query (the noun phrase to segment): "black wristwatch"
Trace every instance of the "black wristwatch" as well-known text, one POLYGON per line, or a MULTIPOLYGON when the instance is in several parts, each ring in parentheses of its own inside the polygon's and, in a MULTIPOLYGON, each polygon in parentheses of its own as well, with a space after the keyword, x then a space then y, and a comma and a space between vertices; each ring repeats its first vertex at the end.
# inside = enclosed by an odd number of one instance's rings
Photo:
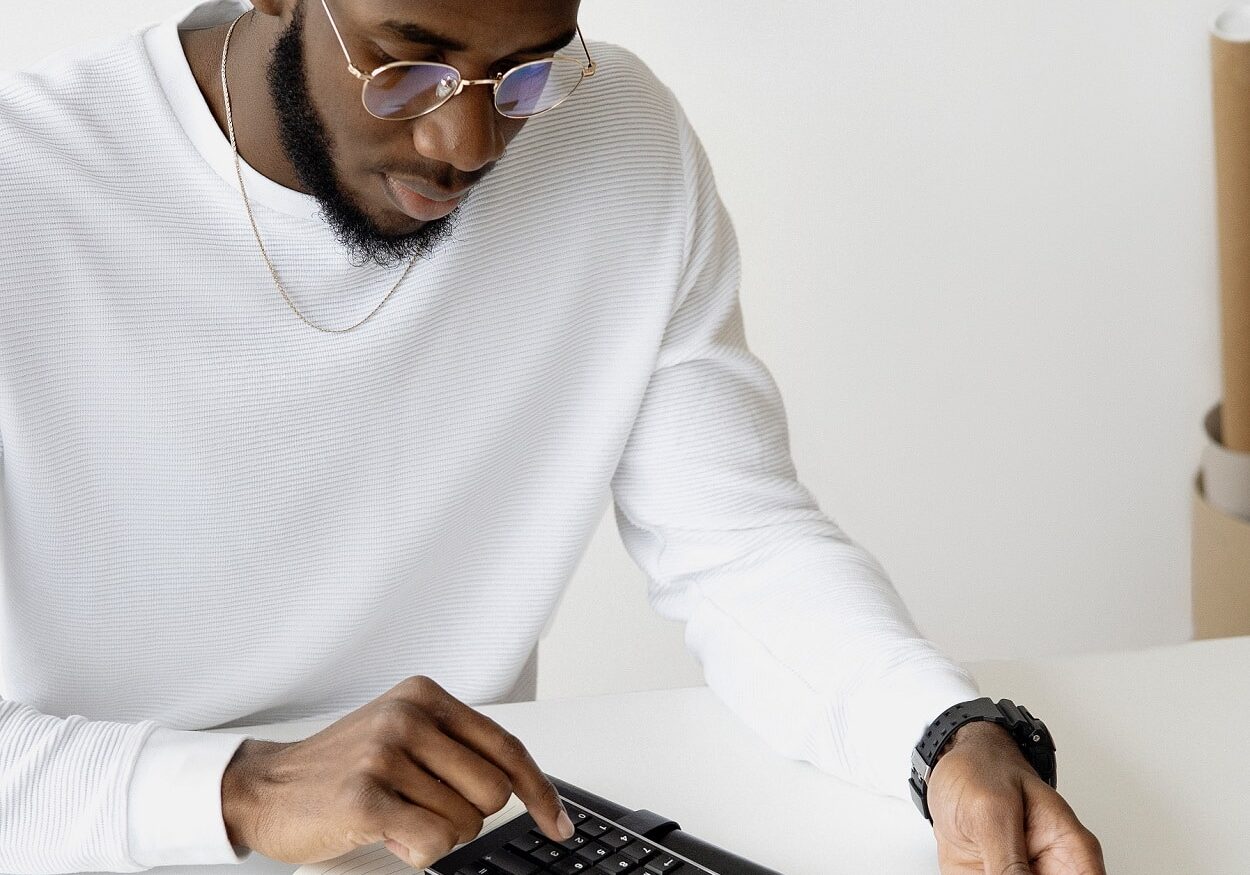
POLYGON ((989 697, 958 704, 949 708, 930 724, 912 754, 912 773, 909 782, 912 799, 924 817, 932 823, 932 818, 927 801, 928 781, 935 765, 946 744, 959 728, 971 722, 985 721, 995 723, 1006 728, 1018 745, 1025 757, 1041 777, 1053 788, 1057 785, 1055 750, 1053 740, 1047 727, 1024 708, 1007 699, 1001 699, 996 705, 989 697))

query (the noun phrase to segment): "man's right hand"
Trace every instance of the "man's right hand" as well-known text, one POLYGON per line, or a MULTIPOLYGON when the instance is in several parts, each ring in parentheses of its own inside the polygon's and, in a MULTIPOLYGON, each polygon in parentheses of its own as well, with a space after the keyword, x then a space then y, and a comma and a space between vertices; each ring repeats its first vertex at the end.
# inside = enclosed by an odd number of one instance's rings
POLYGON ((225 771, 222 782, 222 812, 230 841, 282 862, 301 864, 331 859, 358 847, 380 842, 410 866, 420 871, 481 832, 484 817, 501 809, 514 792, 524 803, 540 829, 555 842, 571 836, 573 830, 555 789, 520 742, 492 720, 451 696, 430 678, 412 677, 307 739, 289 743, 245 739, 225 771), (567 830, 561 834, 560 817, 566 818, 567 830))

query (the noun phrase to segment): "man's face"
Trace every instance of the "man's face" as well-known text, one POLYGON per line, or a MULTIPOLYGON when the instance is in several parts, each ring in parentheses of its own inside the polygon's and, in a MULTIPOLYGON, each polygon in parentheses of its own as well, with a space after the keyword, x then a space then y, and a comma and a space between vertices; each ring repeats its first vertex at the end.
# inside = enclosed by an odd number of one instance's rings
MULTIPOLYGON (((473 85, 428 115, 401 121, 377 119, 361 103, 361 82, 351 74, 320 0, 291 0, 285 30, 276 43, 266 74, 285 151, 303 185, 320 203, 324 217, 358 262, 373 261, 384 266, 430 253, 450 235, 463 195, 489 172, 527 120, 506 118, 495 111, 490 87, 473 85)), ((522 62, 552 55, 550 49, 537 54, 526 50, 550 44, 574 32, 579 0, 492 0, 472 2, 441 0, 327 0, 354 64, 365 73, 393 60, 442 62, 457 67, 466 79, 488 79, 522 62)))

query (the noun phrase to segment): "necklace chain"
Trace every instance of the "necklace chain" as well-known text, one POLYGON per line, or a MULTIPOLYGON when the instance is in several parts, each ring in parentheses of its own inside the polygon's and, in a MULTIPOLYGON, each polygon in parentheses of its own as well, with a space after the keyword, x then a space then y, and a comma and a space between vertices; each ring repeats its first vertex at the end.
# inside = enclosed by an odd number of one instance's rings
POLYGON ((232 32, 246 11, 232 22, 227 32, 223 48, 221 63, 221 80, 229 138, 234 157, 235 170, 246 211, 258 246, 278 290, 290 308, 304 323, 317 330, 327 333, 343 333, 353 330, 372 318, 398 289, 419 257, 415 255, 410 261, 397 282, 373 310, 358 322, 345 328, 328 328, 315 324, 302 314, 284 288, 261 238, 244 184, 233 123, 231 105, 226 76, 226 60, 232 32))

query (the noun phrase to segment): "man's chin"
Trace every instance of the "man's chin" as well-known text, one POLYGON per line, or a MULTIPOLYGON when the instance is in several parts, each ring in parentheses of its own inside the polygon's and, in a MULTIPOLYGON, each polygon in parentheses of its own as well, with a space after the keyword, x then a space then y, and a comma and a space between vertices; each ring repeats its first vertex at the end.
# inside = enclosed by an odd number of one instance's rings
POLYGON ((349 214, 323 209, 323 215, 341 245, 350 252, 353 263, 362 265, 371 261, 382 267, 388 267, 417 258, 429 259, 449 239, 459 214, 458 209, 440 220, 423 222, 389 209, 384 220, 378 221, 360 214, 349 214))
POLYGON ((421 233, 431 222, 417 220, 389 206, 381 213, 381 217, 373 221, 372 234, 377 238, 398 242, 421 233))

